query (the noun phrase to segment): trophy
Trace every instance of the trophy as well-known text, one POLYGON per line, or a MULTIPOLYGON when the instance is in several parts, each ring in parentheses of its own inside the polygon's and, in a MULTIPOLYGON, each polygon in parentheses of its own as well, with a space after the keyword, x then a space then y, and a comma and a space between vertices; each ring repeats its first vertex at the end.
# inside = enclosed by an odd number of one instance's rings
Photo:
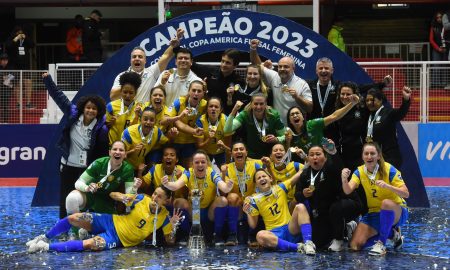
POLYGON ((200 207, 201 191, 198 189, 193 189, 192 192, 191 196, 192 204, 192 225, 191 230, 189 236, 189 240, 188 245, 189 249, 196 250, 200 250, 205 249, 205 245, 200 219, 200 207))

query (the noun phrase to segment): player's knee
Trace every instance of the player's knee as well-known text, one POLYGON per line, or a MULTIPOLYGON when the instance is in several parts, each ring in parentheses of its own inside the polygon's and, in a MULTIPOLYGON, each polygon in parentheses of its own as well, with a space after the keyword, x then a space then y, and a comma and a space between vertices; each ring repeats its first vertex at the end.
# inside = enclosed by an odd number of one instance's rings
POLYGON ((228 206, 228 201, 226 197, 224 196, 218 196, 220 197, 216 197, 215 202, 216 202, 216 206, 219 207, 224 207, 228 206))
POLYGON ((94 236, 96 237, 92 238, 92 242, 90 244, 90 249, 94 251, 97 251, 104 250, 106 246, 106 242, 105 239, 99 236, 94 236))
POLYGON ((228 204, 231 206, 238 206, 239 204, 240 199, 238 195, 235 193, 229 193, 227 196, 228 204))
POLYGON ((78 191, 72 191, 66 198, 66 210, 68 214, 76 213, 80 212, 80 208, 82 207, 83 203, 83 199, 82 194, 78 191))
POLYGON ((304 204, 300 203, 298 203, 295 207, 294 211, 296 211, 300 214, 304 214, 307 213, 307 210, 304 204))

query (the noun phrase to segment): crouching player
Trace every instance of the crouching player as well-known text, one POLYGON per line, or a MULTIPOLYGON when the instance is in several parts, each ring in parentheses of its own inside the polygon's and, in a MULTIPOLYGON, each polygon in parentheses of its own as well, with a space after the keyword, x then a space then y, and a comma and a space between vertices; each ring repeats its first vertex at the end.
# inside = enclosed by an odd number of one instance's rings
POLYGON ((166 243, 172 244, 176 241, 173 236, 172 229, 180 218, 180 213, 174 213, 172 218, 169 217, 169 213, 163 205, 171 199, 171 191, 164 187, 157 187, 151 198, 142 194, 135 195, 125 194, 118 192, 113 192, 109 195, 115 200, 124 202, 131 207, 131 211, 128 215, 123 215, 91 213, 76 213, 69 216, 58 221, 46 234, 38 236, 32 240, 27 242, 28 252, 49 251, 70 252, 88 250, 97 251, 106 250, 119 247, 128 247, 137 245, 161 227, 165 236, 166 243), (72 226, 83 228, 95 235, 93 238, 82 240, 75 240, 64 242, 49 243, 51 239, 63 233, 68 232, 72 226))
POLYGON ((257 169, 254 175, 257 191, 254 195, 246 198, 243 206, 243 210, 247 215, 250 228, 256 228, 259 214, 262 217, 267 229, 259 231, 256 237, 259 244, 264 247, 276 249, 282 251, 296 251, 304 253, 308 255, 315 255, 315 246, 311 239, 312 231, 309 217, 306 207, 302 204, 296 205, 291 217, 288 207, 287 196, 288 192, 296 183, 299 179, 302 170, 299 170, 292 178, 272 187, 272 179, 268 172, 263 169, 257 169), (300 232, 304 242, 301 242, 300 232))

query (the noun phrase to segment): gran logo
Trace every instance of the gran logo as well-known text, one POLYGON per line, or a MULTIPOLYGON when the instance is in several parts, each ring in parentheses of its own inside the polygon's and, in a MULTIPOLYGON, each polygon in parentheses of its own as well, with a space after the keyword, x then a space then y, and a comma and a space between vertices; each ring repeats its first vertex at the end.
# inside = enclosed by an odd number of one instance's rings
POLYGON ((46 152, 46 148, 41 146, 36 147, 32 148, 28 147, 22 147, 16 146, 14 147, 0 147, 0 165, 6 165, 10 163, 10 161, 20 160, 24 161, 39 160, 44 160, 46 152))

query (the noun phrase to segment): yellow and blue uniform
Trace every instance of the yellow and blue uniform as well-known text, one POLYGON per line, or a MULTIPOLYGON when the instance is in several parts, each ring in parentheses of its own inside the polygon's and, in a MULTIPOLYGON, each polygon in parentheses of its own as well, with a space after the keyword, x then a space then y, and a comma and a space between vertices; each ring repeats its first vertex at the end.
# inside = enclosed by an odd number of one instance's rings
MULTIPOLYGON (((273 175, 274 179, 277 182, 273 184, 277 184, 285 181, 289 179, 299 171, 299 170, 303 169, 304 165, 298 162, 296 162, 292 161, 287 164, 284 169, 280 170, 276 169, 273 162, 270 163, 270 168, 273 175)), ((295 191, 295 185, 289 190, 288 197, 288 201, 292 201, 294 199, 295 191)))
POLYGON ((109 129, 108 135, 109 139, 109 146, 115 141, 117 141, 121 139, 122 132, 128 127, 132 125, 137 124, 139 117, 137 117, 134 111, 138 103, 134 102, 127 107, 123 106, 123 99, 118 99, 107 104, 106 109, 106 121, 110 122, 112 117, 117 117, 114 123, 109 129))
POLYGON ((141 124, 136 124, 125 129, 122 135, 122 141, 124 142, 127 151, 135 147, 139 143, 143 142, 145 146, 139 152, 135 152, 131 153, 127 156, 127 161, 135 168, 133 169, 138 169, 139 164, 145 163, 145 156, 157 145, 161 145, 167 143, 168 139, 158 127, 154 126, 153 129, 146 138, 142 139, 140 134, 141 128, 141 124), (151 135, 151 142, 147 142, 151 135))
MULTIPOLYGON (((130 201, 131 211, 128 215, 117 215, 93 213, 92 231, 91 232, 105 239, 106 243, 105 249, 110 249, 122 246, 126 247, 138 245, 148 237, 153 232, 155 221, 155 214, 150 211, 151 198, 139 193, 131 203, 130 201)), ((158 213, 156 219, 156 230, 162 227, 163 233, 166 235, 172 231, 172 225, 169 218, 169 213, 164 206, 158 208, 158 213)))
POLYGON ((270 231, 280 238, 293 243, 298 243, 301 239, 300 235, 294 235, 290 234, 288 227, 291 217, 289 210, 287 196, 288 192, 292 189, 291 180, 287 180, 272 187, 270 194, 256 193, 250 197, 251 212, 250 213, 251 216, 256 216, 260 215, 263 219, 266 229, 270 231))
MULTIPOLYGON (((161 179, 166 175, 165 171, 162 164, 156 164, 149 169, 149 170, 143 177, 144 182, 148 185, 153 185, 154 189, 155 188, 162 185, 161 179)), ((169 181, 176 181, 176 173, 181 171, 182 173, 186 172, 185 168, 179 165, 176 165, 175 169, 173 174, 169 176, 169 181)), ((175 190, 174 198, 181 198, 183 197, 183 193, 181 189, 176 191, 175 190)))
MULTIPOLYGON (((222 113, 219 118, 218 121, 216 128, 215 136, 209 140, 208 144, 202 148, 209 154, 207 155, 214 155, 225 152, 225 150, 218 147, 217 142, 220 140, 224 141, 222 140, 225 138, 224 129, 225 124, 226 120, 226 116, 222 113)), ((211 128, 211 126, 216 126, 211 124, 210 124, 206 114, 204 114, 197 120, 196 124, 198 128, 203 128, 203 135, 198 137, 201 138, 209 137, 209 131, 211 128)))
MULTIPOLYGON (((402 213, 399 221, 396 226, 402 225, 408 219, 408 209, 405 200, 393 192, 385 188, 382 188, 376 185, 375 182, 371 183, 370 179, 364 171, 364 165, 357 167, 350 180, 355 182, 357 187, 362 184, 366 197, 368 209, 368 213, 363 216, 360 222, 366 223, 378 231, 379 231, 379 213, 381 209, 382 200, 387 199, 391 200, 402 207, 402 213)), ((378 171, 375 177, 376 180, 381 180, 397 188, 405 185, 400 172, 392 165, 386 162, 385 163, 383 177, 382 179, 378 171)))
POLYGON ((200 209, 207 209, 215 199, 217 192, 217 184, 221 181, 223 181, 219 174, 216 173, 211 167, 207 167, 206 174, 205 178, 199 178, 195 177, 194 168, 189 168, 191 169, 185 171, 180 178, 185 182, 185 184, 191 192, 194 189, 199 189, 203 194, 201 198, 200 205, 200 209))
MULTIPOLYGON (((189 125, 190 127, 194 128, 198 118, 206 112, 207 100, 203 99, 199 101, 197 108, 196 106, 196 111, 193 115, 189 115, 184 117, 180 120, 185 124, 189 125)), ((183 96, 176 100, 169 109, 167 115, 173 117, 178 115, 188 107, 188 97, 183 96)), ((192 135, 181 132, 175 139, 174 143, 180 144, 184 144, 195 143, 195 139, 192 135)))
POLYGON ((255 182, 253 181, 253 177, 257 169, 262 168, 262 164, 261 161, 247 158, 245 164, 245 168, 243 171, 239 171, 235 166, 235 162, 229 163, 227 171, 226 176, 234 182, 233 188, 230 193, 237 193, 242 199, 255 193, 255 182), (244 181, 242 188, 243 190, 241 191, 240 181, 244 181))

